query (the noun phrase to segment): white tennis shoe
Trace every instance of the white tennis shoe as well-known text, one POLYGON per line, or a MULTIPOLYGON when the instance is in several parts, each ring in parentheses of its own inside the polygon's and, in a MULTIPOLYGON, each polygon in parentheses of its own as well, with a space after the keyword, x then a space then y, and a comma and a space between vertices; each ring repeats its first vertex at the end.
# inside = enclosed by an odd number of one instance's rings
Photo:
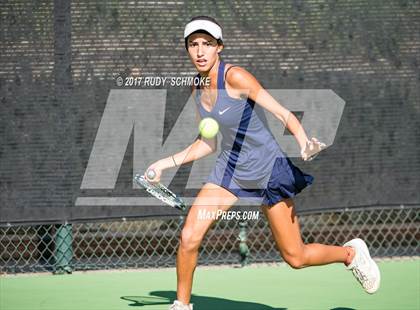
POLYGON ((355 255, 351 263, 346 268, 351 271, 355 277, 365 290, 367 293, 372 294, 376 292, 379 288, 380 284, 380 272, 377 264, 373 260, 370 255, 369 251, 366 244, 362 239, 357 238, 347 242, 343 246, 347 247, 351 247, 355 250, 355 255))
POLYGON ((193 310, 193 306, 192 304, 186 305, 181 302, 177 300, 175 300, 173 304, 170 306, 169 310, 193 310))

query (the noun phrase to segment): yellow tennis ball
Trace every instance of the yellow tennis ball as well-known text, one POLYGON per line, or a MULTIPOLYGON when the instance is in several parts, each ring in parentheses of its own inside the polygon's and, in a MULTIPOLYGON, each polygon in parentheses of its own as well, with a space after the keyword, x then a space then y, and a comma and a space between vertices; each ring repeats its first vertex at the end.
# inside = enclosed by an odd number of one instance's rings
POLYGON ((202 137, 209 139, 212 138, 217 135, 217 134, 219 130, 219 126, 217 122, 217 121, 210 117, 209 117, 202 119, 199 124, 199 131, 202 137))

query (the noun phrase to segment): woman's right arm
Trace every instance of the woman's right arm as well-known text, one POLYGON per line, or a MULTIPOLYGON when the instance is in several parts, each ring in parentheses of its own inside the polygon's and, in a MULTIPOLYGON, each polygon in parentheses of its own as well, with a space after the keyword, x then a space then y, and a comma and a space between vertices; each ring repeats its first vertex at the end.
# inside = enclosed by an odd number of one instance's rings
MULTIPOLYGON (((162 171, 166 169, 171 168, 194 161, 209 155, 213 153, 217 150, 217 135, 213 138, 209 139, 202 137, 197 138, 194 142, 182 151, 177 153, 173 155, 159 160, 151 165, 146 169, 145 176, 147 171, 151 169, 155 170, 156 176, 152 181, 158 182, 160 179, 162 171)), ((200 117, 198 112, 196 109, 196 115, 198 123, 200 121, 200 117)))
POLYGON ((182 151, 166 158, 159 160, 160 164, 159 166, 162 170, 173 167, 182 165, 192 161, 194 161, 204 157, 216 151, 216 138, 208 139, 201 137, 196 139, 192 144, 182 151))

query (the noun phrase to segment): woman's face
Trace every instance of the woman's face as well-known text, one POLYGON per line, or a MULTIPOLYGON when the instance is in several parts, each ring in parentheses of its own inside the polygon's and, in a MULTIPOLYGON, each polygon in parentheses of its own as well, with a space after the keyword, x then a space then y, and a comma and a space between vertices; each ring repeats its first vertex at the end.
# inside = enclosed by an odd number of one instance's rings
POLYGON ((207 72, 211 69, 218 59, 218 53, 223 49, 223 45, 218 45, 217 40, 211 36, 207 34, 203 33, 196 33, 188 36, 188 50, 189 56, 192 62, 196 68, 198 72, 207 72))

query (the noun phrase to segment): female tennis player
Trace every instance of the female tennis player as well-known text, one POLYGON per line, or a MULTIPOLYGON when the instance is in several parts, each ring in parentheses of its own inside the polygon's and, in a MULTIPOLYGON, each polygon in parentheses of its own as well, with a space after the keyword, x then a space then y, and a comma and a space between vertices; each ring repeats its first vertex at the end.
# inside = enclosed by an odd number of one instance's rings
MULTIPOLYGON (((192 309, 190 302, 194 272, 197 262, 199 245, 215 219, 199 219, 199 213, 220 210, 227 211, 238 198, 253 199, 260 199, 263 211, 268 220, 279 251, 285 262, 295 269, 333 263, 344 263, 368 293, 374 293, 380 286, 380 273, 378 267, 371 257, 364 241, 360 239, 354 239, 341 246, 303 243, 292 198, 312 182, 313 178, 296 167, 284 154, 275 140, 267 125, 263 110, 270 112, 282 122, 294 136, 301 149, 302 159, 307 160, 322 149, 323 144, 315 139, 309 139, 297 118, 265 91, 255 77, 243 68, 224 63, 219 55, 223 49, 222 27, 213 18, 205 16, 194 17, 186 26, 184 33, 185 45, 192 63, 198 71, 199 77, 210 77, 210 85, 193 88, 199 118, 211 117, 218 122, 223 139, 221 145, 222 149, 207 182, 200 191, 188 213, 181 235, 180 245, 177 254, 177 300, 170 306, 170 310, 183 310, 192 309)), ((157 175, 151 182, 159 182, 163 170, 203 158, 217 150, 216 138, 208 139, 201 137, 183 151, 153 163, 146 171, 153 169, 157 175)))

